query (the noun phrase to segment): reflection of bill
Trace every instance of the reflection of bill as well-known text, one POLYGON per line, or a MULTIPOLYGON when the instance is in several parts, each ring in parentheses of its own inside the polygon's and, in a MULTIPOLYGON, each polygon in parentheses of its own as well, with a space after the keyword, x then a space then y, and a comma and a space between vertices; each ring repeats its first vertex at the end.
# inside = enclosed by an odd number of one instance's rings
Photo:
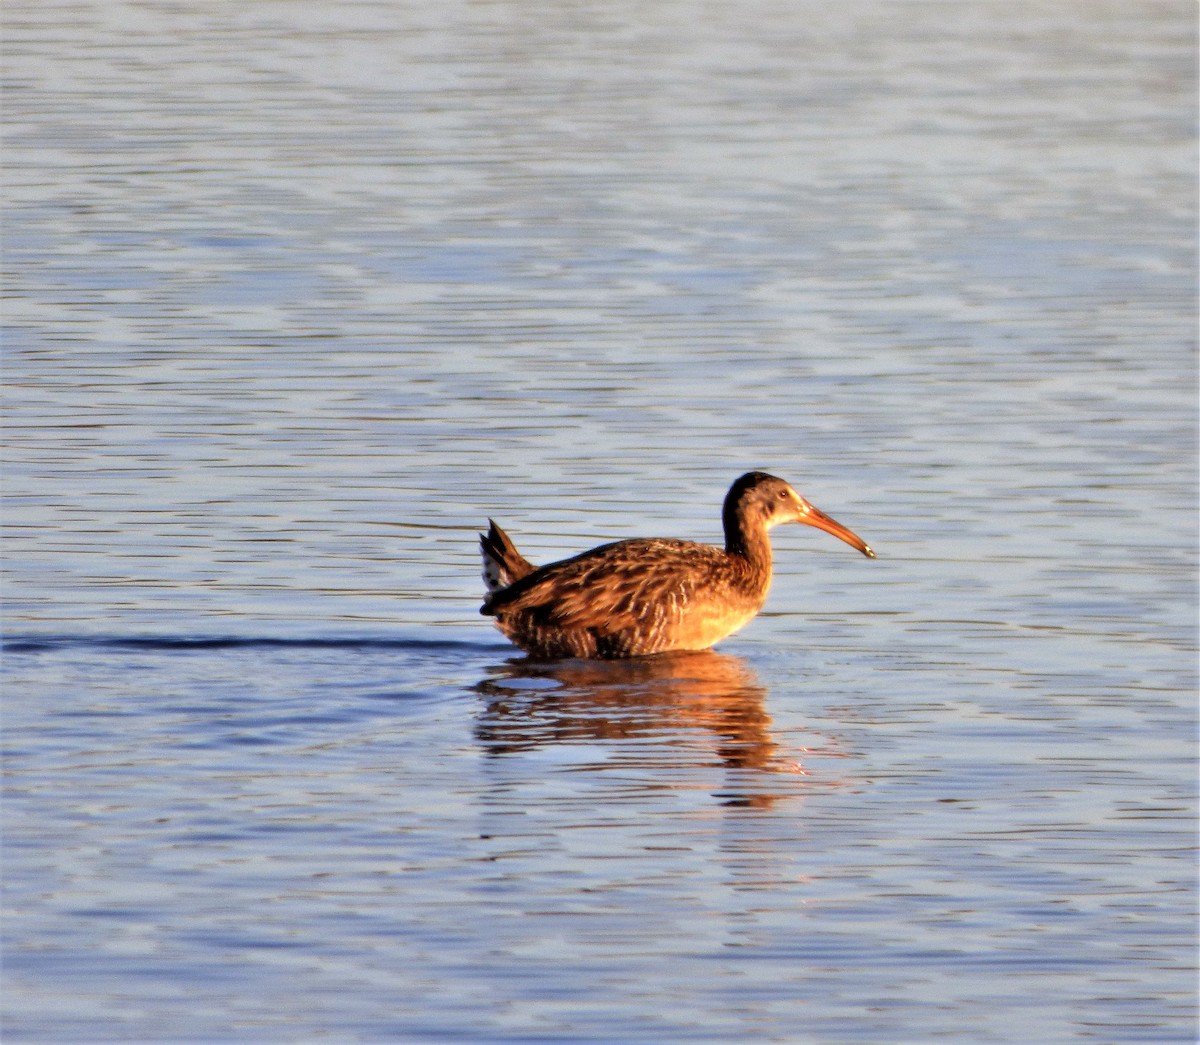
MULTIPOLYGON (((679 767, 681 762, 694 767, 721 766, 728 770, 804 773, 796 761, 797 751, 784 756, 771 733, 771 719, 765 708, 766 690, 742 659, 710 651, 698 651, 618 661, 571 660, 552 662, 520 659, 509 662, 475 688, 488 699, 475 733, 490 754, 499 755, 557 744, 605 743, 619 749, 616 753, 622 765, 679 767)), ((771 800, 749 785, 736 800, 748 805, 771 800)))

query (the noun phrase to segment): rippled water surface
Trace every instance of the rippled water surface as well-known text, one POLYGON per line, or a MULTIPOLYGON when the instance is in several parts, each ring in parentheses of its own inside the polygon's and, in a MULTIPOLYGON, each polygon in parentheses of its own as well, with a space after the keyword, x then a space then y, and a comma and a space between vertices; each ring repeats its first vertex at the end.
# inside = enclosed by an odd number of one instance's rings
POLYGON ((1195 754, 1196 734, 1195 11, 1184 3, 659 3, 16 3, 6 5, 3 1038, 7 1041, 1192 1042, 1196 1039, 1195 754), (875 563, 807 527, 776 530, 776 583, 764 614, 712 653, 608 664, 527 661, 480 618, 476 530, 494 515, 536 562, 633 534, 720 539, 718 508, 729 481, 751 467, 780 473, 878 550, 875 563))

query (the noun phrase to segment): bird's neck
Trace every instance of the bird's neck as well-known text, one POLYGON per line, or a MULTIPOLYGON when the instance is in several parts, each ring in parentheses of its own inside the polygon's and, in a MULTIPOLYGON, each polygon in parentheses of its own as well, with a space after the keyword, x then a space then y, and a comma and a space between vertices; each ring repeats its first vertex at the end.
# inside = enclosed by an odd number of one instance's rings
POLYGON ((767 528, 760 520, 749 520, 739 514, 729 514, 724 520, 726 542, 725 549, 728 554, 745 561, 754 575, 769 584, 772 570, 772 551, 767 528))

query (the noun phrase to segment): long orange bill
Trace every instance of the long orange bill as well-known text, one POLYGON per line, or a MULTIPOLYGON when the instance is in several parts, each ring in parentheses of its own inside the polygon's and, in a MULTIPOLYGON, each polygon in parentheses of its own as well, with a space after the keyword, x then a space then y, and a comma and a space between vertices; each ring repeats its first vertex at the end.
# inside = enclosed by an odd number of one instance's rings
POLYGON ((831 534, 860 551, 864 555, 872 559, 876 557, 874 551, 859 537, 849 529, 808 503, 808 511, 800 521, 831 534))

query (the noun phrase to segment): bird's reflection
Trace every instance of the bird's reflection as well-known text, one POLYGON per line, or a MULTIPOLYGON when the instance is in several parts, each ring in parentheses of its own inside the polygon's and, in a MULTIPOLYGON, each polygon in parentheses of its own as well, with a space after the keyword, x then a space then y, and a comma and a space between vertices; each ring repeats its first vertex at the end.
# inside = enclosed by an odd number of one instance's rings
POLYGON ((539 661, 526 658, 509 661, 475 687, 487 700, 475 733, 488 752, 499 755, 553 744, 601 742, 619 745, 623 764, 659 762, 667 748, 694 750, 697 756, 684 762, 717 764, 731 770, 799 770, 796 764, 781 758, 771 732, 771 720, 765 709, 766 690, 749 667, 737 657, 708 651, 669 654, 619 661, 539 661))

